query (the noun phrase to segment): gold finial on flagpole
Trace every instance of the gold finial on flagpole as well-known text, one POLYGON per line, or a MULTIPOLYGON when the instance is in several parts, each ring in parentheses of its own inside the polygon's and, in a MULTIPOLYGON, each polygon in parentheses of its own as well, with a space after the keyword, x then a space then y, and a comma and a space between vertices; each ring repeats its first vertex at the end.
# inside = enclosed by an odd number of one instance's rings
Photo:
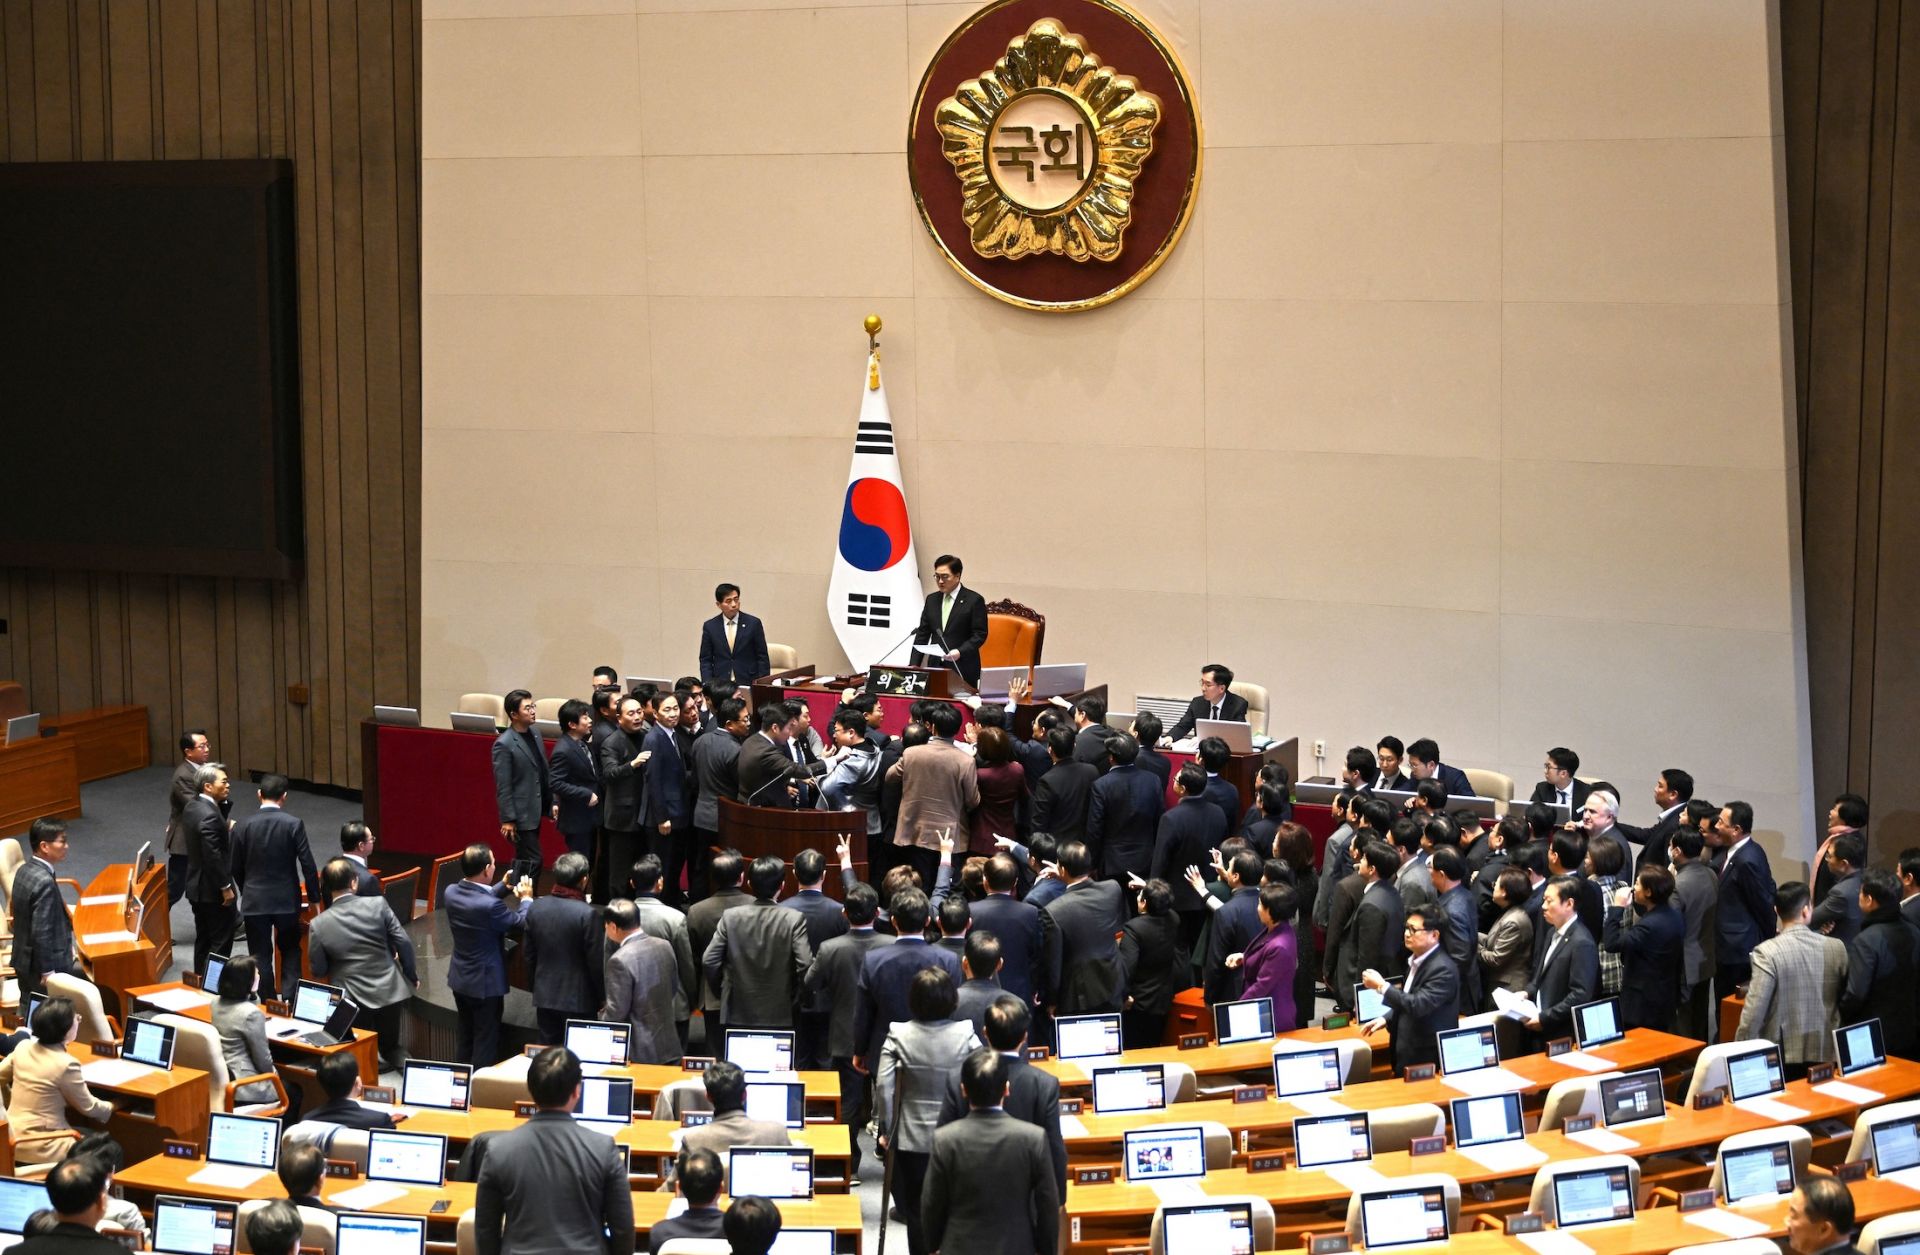
POLYGON ((883 324, 881 317, 875 314, 870 314, 863 320, 863 326, 870 338, 870 351, 877 348, 877 338, 882 328, 883 324))
POLYGON ((883 326, 882 318, 876 314, 869 314, 863 321, 863 327, 869 336, 870 345, 869 390, 879 390, 878 351, 877 337, 883 326))

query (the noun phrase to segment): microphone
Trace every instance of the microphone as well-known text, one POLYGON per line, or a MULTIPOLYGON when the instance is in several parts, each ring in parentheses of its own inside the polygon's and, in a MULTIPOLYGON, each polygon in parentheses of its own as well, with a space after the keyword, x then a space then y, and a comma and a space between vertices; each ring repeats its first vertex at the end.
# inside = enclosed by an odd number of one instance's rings
POLYGON ((875 665, 884 665, 889 656, 903 645, 908 643, 920 631, 917 624, 902 638, 877 658, 875 665))

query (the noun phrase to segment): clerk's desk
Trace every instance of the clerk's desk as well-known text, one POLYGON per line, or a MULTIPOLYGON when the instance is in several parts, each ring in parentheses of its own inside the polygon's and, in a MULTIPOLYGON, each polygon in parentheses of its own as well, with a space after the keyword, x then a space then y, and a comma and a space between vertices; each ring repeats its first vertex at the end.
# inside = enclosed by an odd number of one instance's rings
MULTIPOLYGON (((326 1046, 313 1046, 296 1036, 277 1037, 269 1033, 267 1039, 276 1064, 293 1068, 303 1079, 310 1077, 322 1058, 333 1053, 350 1053, 356 1058, 362 1084, 379 1084, 379 1070, 376 1035, 368 1030, 354 1029, 350 1041, 326 1046)), ((211 994, 191 989, 181 981, 131 987, 125 992, 132 1002, 154 1011, 165 1011, 211 1025, 211 994), (169 1002, 183 1002, 188 994, 197 1000, 195 1006, 166 1005, 153 999, 157 996, 169 1002)), ((310 1097, 318 1097, 317 1092, 310 1092, 310 1097)), ((199 1141, 197 1133, 191 1140, 199 1141)))
POLYGON ((166 857, 163 849, 137 884, 129 885, 135 867, 130 863, 111 864, 101 870, 83 890, 71 917, 76 948, 92 980, 102 992, 104 1010, 124 1021, 127 1014, 129 989, 156 981, 172 964, 172 943, 166 874, 166 857), (130 918, 126 906, 130 890, 140 909, 130 918), (138 932, 126 937, 132 923, 138 923, 138 932))
MULTIPOLYGON (((238 1203, 260 1197, 284 1197, 284 1191, 272 1173, 253 1185, 239 1189, 193 1182, 188 1179, 207 1166, 204 1160, 157 1156, 133 1163, 115 1174, 114 1179, 134 1202, 150 1210, 153 1195, 166 1193, 238 1203)), ((424 1218, 431 1230, 439 1229, 439 1240, 451 1240, 461 1214, 476 1206, 476 1184, 449 1181, 439 1187, 409 1187, 401 1197, 370 1207, 359 1208, 340 1203, 341 1210, 359 1210, 424 1218), (448 1205, 441 1212, 432 1211, 434 1204, 444 1199, 448 1205)), ((833 1228, 838 1249, 845 1255, 857 1255, 862 1250, 860 1201, 852 1195, 821 1195, 811 1200, 783 1200, 778 1203, 785 1228, 833 1228)), ((643 1238, 653 1226, 664 1219, 675 1195, 647 1190, 632 1194, 636 1233, 643 1238)), ((364 1179, 347 1180, 323 1177, 320 1192, 323 1202, 335 1203, 339 1195, 366 1184, 364 1179)))
MULTIPOLYGON (((167 1072, 154 1072, 109 1085, 88 1077, 88 1089, 115 1107, 106 1127, 130 1158, 159 1153, 164 1139, 181 1138, 198 1141, 205 1136, 210 1106, 209 1077, 204 1071, 178 1065, 167 1072)), ((66 1050, 85 1067, 96 1058, 86 1042, 69 1043, 66 1050)), ((77 1125, 84 1133, 87 1125, 77 1125)))
MULTIPOLYGON (((1704 1186, 1711 1167, 1693 1160, 1678 1160, 1656 1171, 1656 1162, 1697 1148, 1709 1151, 1733 1134, 1782 1126, 1775 1119, 1728 1104, 1705 1111, 1693 1111, 1668 1103, 1666 1119, 1622 1128, 1616 1132, 1636 1144, 1616 1152, 1649 1161, 1643 1170, 1642 1187, 1658 1182, 1704 1186)), ((1241 1166, 1207 1173, 1202 1188, 1212 1195, 1256 1194, 1274 1205, 1277 1232, 1328 1231, 1328 1208, 1337 1206, 1343 1216, 1345 1200, 1355 1191, 1321 1171, 1290 1168, 1284 1171, 1251 1173, 1241 1166)), ((1376 1154, 1369 1165, 1390 1182, 1413 1174, 1436 1173, 1452 1176, 1464 1186, 1511 1180, 1530 1182, 1540 1166, 1595 1156, 1604 1152, 1558 1130, 1528 1135, 1526 1142, 1545 1156, 1544 1163, 1520 1169, 1488 1169, 1455 1148, 1416 1158, 1403 1151, 1376 1154)), ((1120 1183, 1084 1186, 1069 1182, 1066 1203, 1069 1222, 1080 1220, 1078 1243, 1122 1243, 1137 1239, 1160 1202, 1151 1186, 1120 1183)), ((1819 1092, 1803 1080, 1789 1084, 1779 1100, 1806 1112, 1805 1123, 1831 1119, 1851 1123, 1861 1110, 1920 1093, 1920 1063, 1897 1060, 1848 1081, 1882 1095, 1863 1104, 1819 1092)), ((1218 1104, 1182 1104, 1151 1115, 1152 1124, 1182 1124, 1206 1118, 1194 1109, 1218 1104)), ((1886 1212, 1920 1207, 1920 1192, 1876 1181, 1888 1201, 1886 1212)), ((1525 1193, 1512 1192, 1478 1209, 1490 1214, 1506 1214, 1525 1209, 1525 1193)), ((1147 1121, 1137 1114, 1100 1118, 1139 1126, 1147 1121)), ((1285 1107, 1271 1100, 1263 1104, 1244 1104, 1243 1109, 1285 1107)))

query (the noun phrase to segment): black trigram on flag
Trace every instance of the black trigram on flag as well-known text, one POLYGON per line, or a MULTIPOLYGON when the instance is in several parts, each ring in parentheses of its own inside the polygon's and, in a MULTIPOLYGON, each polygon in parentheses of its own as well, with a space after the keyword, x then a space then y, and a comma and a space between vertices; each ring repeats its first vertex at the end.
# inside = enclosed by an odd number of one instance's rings
POLYGON ((864 420, 859 422, 856 436, 855 453, 893 454, 895 449, 890 422, 864 420))
POLYGON ((868 594, 855 592, 848 594, 847 625, 880 628, 887 628, 891 626, 890 596, 881 594, 868 594))

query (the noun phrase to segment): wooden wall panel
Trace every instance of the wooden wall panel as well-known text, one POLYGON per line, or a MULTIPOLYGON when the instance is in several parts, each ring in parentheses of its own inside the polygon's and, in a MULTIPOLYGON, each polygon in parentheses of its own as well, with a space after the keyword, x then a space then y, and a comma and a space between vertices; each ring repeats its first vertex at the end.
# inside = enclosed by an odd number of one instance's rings
POLYGON ((1907 762, 1920 727, 1920 605, 1911 577, 1920 531, 1920 497, 1909 485, 1920 456, 1920 371, 1909 348, 1920 329, 1920 143, 1920 0, 1781 0, 1782 72, 1800 440, 1810 689, 1816 786, 1826 797, 1849 789, 1870 798, 1872 855, 1882 862, 1920 840, 1920 783, 1907 762))
POLYGON ((357 788, 360 779, 358 723, 374 703, 418 702, 420 368, 419 364, 418 0, 28 0, 0 5, 0 161, 173 160, 274 156, 294 161, 306 563, 296 582, 0 570, 1 675, 23 681, 36 708, 53 711, 126 701, 148 706, 155 761, 172 761, 181 729, 206 726, 221 757, 242 770, 279 770, 298 778, 357 788), (310 691, 305 705, 288 697, 296 684, 310 691))

